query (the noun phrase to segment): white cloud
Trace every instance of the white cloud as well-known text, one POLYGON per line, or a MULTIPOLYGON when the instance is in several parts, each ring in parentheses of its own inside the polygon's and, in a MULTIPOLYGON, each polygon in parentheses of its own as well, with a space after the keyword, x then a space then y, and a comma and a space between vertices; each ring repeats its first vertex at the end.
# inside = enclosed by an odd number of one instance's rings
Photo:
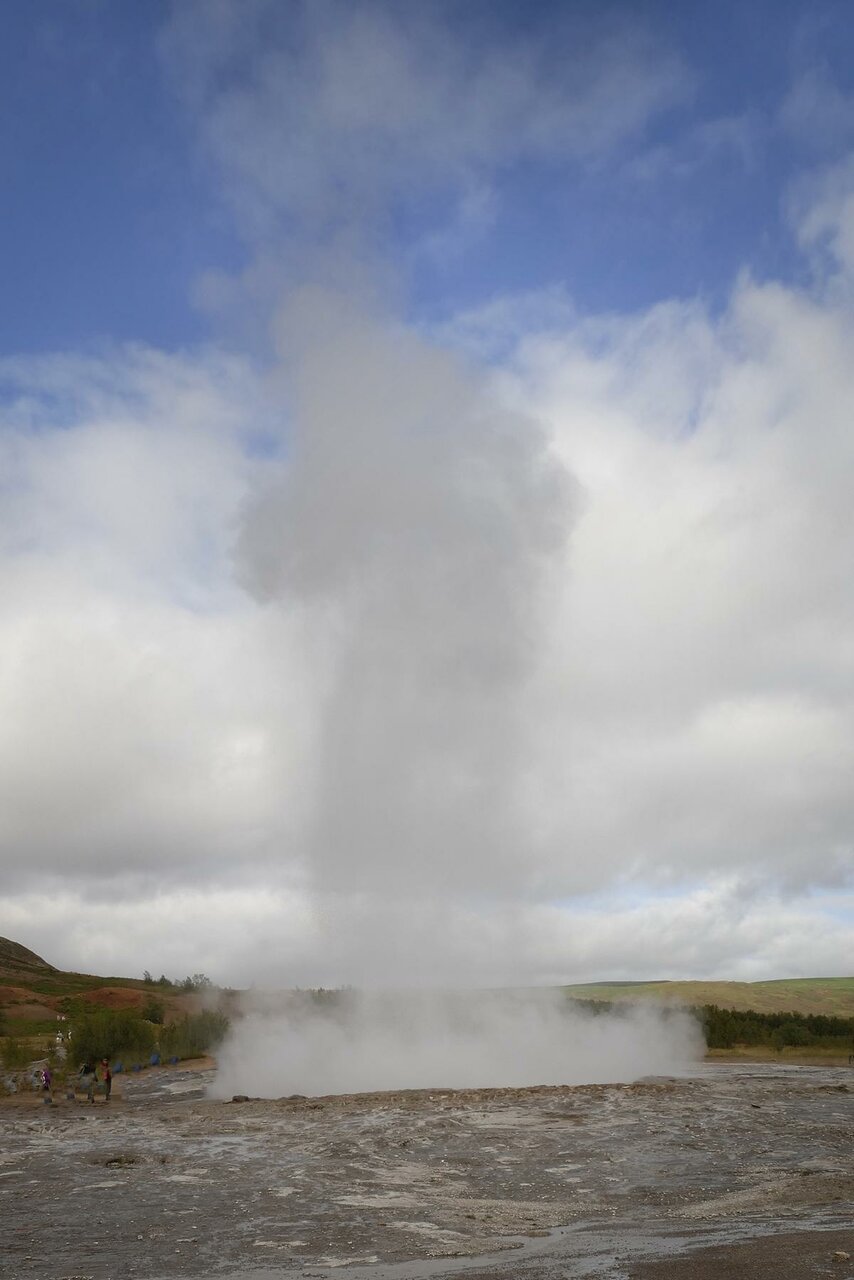
POLYGON ((824 281, 829 277, 832 290, 850 300, 852 275, 854 271, 854 157, 848 156, 837 164, 823 168, 795 183, 791 198, 791 215, 799 242, 812 257, 817 277, 824 281))
POLYGON ((832 152, 850 144, 854 135, 854 121, 851 98, 841 90, 828 66, 822 64, 808 67, 795 80, 785 97, 780 110, 780 121, 786 131, 799 142, 815 153, 832 152))
POLYGON ((693 308, 663 308, 636 320, 586 326, 523 343, 515 400, 552 425, 561 455, 582 484, 582 513, 573 536, 562 627, 553 660, 563 697, 550 695, 543 714, 553 722, 552 791, 564 780, 563 820, 579 881, 596 884, 609 864, 615 873, 629 865, 666 878, 741 865, 789 881, 834 881, 852 868, 851 812, 846 781, 854 761, 850 637, 854 602, 849 551, 852 519, 848 493, 852 443, 845 408, 853 388, 846 358, 852 318, 795 292, 745 283, 736 290, 728 313, 714 326, 693 308))
POLYGON ((251 456, 249 429, 265 424, 264 388, 248 367, 230 359, 167 359, 148 352, 130 352, 100 361, 8 362, 4 367, 7 395, 0 445, 8 487, 0 518, 0 550, 4 587, 0 608, 4 663, 0 689, 0 838, 7 885, 43 874, 67 874, 74 880, 157 877, 162 881, 221 871, 236 858, 261 855, 287 829, 287 748, 277 728, 282 721, 299 724, 299 694, 269 671, 271 646, 290 643, 285 627, 253 610, 233 582, 230 559, 241 505, 260 461, 251 456))
POLYGON ((686 182, 704 170, 719 166, 726 166, 747 173, 756 167, 762 143, 767 141, 770 130, 769 123, 760 112, 752 110, 735 115, 723 115, 704 120, 688 127, 672 140, 641 149, 625 164, 624 173, 634 181, 651 185, 669 181, 686 182))
POLYGON ((176 977, 201 970, 222 984, 269 989, 286 985, 357 985, 375 989, 404 983, 426 988, 478 985, 485 987, 555 984, 624 978, 715 978, 748 981, 802 974, 848 974, 854 902, 850 892, 829 898, 784 896, 734 876, 665 896, 606 891, 592 898, 558 904, 464 907, 455 902, 386 898, 308 896, 298 888, 277 888, 255 869, 245 868, 229 886, 163 886, 160 891, 124 884, 110 897, 100 898, 69 881, 7 897, 0 905, 0 933, 24 941, 55 964, 107 974, 140 974, 144 968, 176 977))
POLYGON ((331 227, 369 225, 386 217, 391 206, 431 192, 465 203, 502 169, 523 159, 596 161, 642 131, 651 118, 689 94, 692 80, 682 61, 633 24, 612 25, 557 13, 538 32, 508 33, 496 22, 475 22, 468 39, 429 9, 380 4, 312 3, 282 6, 263 0, 240 4, 178 5, 162 46, 233 204, 253 238, 264 240, 284 222, 291 232, 295 221, 314 243, 331 227))
POLYGON ((102 898, 96 897, 87 883, 72 875, 45 890, 24 892, 2 904, 2 935, 29 939, 34 950, 59 967, 77 968, 83 958, 90 970, 100 974, 140 976, 145 969, 174 978, 201 971, 222 983, 276 982, 282 974, 300 974, 300 966, 317 945, 318 930, 312 907, 297 890, 276 890, 268 884, 232 884, 221 887, 165 885, 141 889, 131 881, 120 883, 117 892, 102 898))

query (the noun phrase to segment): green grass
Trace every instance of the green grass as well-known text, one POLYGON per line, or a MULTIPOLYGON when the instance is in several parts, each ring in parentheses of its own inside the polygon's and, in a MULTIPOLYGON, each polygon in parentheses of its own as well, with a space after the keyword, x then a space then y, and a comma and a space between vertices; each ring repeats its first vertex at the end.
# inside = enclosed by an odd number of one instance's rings
POLYGON ((720 1007, 768 1013, 788 1011, 854 1017, 854 977, 820 978, 782 979, 751 983, 719 981, 668 981, 578 984, 562 988, 566 994, 580 998, 608 1001, 622 1001, 642 998, 693 1005, 715 1004, 720 1007))
POLYGON ((847 1065, 850 1050, 847 1045, 831 1047, 819 1046, 788 1047, 778 1050, 769 1045, 738 1045, 728 1049, 707 1049, 705 1057, 710 1061, 735 1062, 763 1062, 786 1063, 796 1065, 847 1065))
POLYGON ((101 977, 93 975, 58 972, 37 977, 28 977, 26 983, 19 984, 36 993, 53 996, 72 996, 105 987, 121 987, 154 992, 163 990, 153 983, 149 984, 140 979, 116 977, 101 977))
POLYGON ((46 1036, 55 1037, 57 1025, 55 1018, 50 1020, 35 1020, 15 1017, 7 1014, 5 1021, 3 1034, 14 1038, 40 1036, 46 1036))

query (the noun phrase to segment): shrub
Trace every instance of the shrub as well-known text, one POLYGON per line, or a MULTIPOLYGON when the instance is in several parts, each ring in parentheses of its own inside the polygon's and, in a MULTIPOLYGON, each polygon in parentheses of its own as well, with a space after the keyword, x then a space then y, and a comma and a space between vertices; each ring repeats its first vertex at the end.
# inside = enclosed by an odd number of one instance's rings
POLYGON ((147 1021, 154 1024, 163 1025, 165 1014, 165 1006, 162 1000, 152 996, 146 1002, 142 1007, 140 1011, 140 1016, 147 1021))
POLYGON ((175 1056, 181 1058, 198 1056, 217 1046, 224 1038, 229 1028, 229 1020, 224 1014, 214 1011, 204 1011, 197 1014, 190 1014, 178 1021, 163 1028, 160 1038, 161 1053, 164 1058, 175 1056))
POLYGON ((155 1050, 155 1032, 151 1024, 132 1011, 124 1010, 98 1010, 86 1013, 74 1022, 72 1042, 68 1049, 69 1055, 81 1062, 85 1060, 114 1059, 119 1053, 126 1056, 134 1054, 141 1059, 146 1058, 155 1050))
POLYGON ((808 1028, 801 1023, 791 1020, 782 1024, 777 1033, 783 1045, 790 1046, 802 1046, 811 1043, 814 1039, 808 1028))

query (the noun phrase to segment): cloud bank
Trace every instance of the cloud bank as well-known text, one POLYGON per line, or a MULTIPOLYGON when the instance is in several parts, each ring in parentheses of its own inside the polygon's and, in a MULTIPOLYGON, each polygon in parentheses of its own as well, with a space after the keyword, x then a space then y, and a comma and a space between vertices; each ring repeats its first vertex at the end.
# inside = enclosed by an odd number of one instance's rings
MULTIPOLYGON (((127 968, 146 945, 187 970, 191 954, 226 982, 261 976, 273 961, 295 982, 382 981, 390 956, 415 981, 553 980, 643 969, 758 977, 785 967, 843 969, 850 929, 852 709, 848 475, 851 317, 831 296, 743 281, 722 318, 676 304, 624 323, 564 321, 526 332, 484 382, 457 356, 384 322, 343 315, 327 345, 314 345, 302 299, 298 358, 282 321, 283 371, 273 377, 236 365, 233 384, 194 359, 150 363, 137 353, 106 363, 97 400, 67 396, 61 424, 51 420, 56 386, 88 386, 92 367, 8 364, 4 449, 17 478, 3 533, 3 649, 13 657, 3 688, 3 843, 7 898, 2 932, 40 943, 57 961, 83 952, 107 967, 127 968), (132 944, 112 911, 131 892, 148 926, 132 944), (295 442, 287 457, 252 443, 277 429, 295 442), (147 376, 131 397, 119 389, 142 357, 147 376), (157 497, 158 521, 136 518, 142 494, 157 497), (289 358, 303 371, 295 392, 289 358), (110 461, 132 455, 133 472, 110 461)), ((482 341, 489 317, 468 317, 456 345, 482 341)))

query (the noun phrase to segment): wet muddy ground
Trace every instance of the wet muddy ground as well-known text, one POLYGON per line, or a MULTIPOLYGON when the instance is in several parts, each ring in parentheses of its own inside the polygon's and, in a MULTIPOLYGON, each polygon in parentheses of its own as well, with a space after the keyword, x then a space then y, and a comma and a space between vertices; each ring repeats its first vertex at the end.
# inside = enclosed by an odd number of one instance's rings
POLYGON ((214 1102, 203 1097, 210 1072, 152 1071, 120 1083, 124 1095, 110 1102, 0 1105, 0 1276, 22 1280, 112 1280, 215 1276, 225 1280, 348 1275, 363 1280, 411 1280, 445 1276, 498 1280, 596 1276, 642 1280, 701 1280, 714 1276, 828 1276, 854 1280, 854 1069, 723 1065, 700 1068, 696 1077, 564 1088, 416 1092, 273 1101, 214 1102))

